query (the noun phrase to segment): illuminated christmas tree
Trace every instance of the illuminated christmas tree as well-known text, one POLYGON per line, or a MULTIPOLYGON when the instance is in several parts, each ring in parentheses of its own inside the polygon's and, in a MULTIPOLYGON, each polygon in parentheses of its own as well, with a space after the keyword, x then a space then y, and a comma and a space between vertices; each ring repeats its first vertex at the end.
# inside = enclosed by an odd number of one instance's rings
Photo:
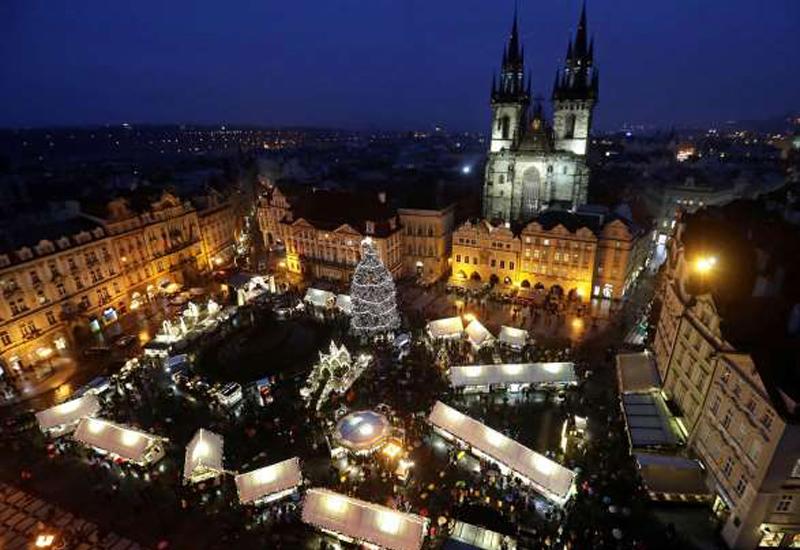
POLYGON ((380 260, 370 237, 366 237, 361 244, 362 259, 356 267, 351 284, 351 290, 350 294, 352 302, 351 331, 356 335, 360 336, 371 337, 389 333, 399 328, 400 320, 396 302, 396 292, 394 282, 390 273, 380 260))

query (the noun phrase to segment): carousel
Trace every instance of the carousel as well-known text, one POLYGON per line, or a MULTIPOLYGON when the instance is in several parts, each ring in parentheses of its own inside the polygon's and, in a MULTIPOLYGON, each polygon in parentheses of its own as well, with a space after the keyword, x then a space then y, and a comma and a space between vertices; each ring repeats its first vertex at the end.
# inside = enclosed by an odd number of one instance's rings
POLYGON ((386 416, 374 411, 364 410, 350 413, 339 419, 336 425, 333 436, 334 448, 335 453, 349 452, 356 455, 365 455, 372 454, 386 444, 392 434, 392 427, 386 416))

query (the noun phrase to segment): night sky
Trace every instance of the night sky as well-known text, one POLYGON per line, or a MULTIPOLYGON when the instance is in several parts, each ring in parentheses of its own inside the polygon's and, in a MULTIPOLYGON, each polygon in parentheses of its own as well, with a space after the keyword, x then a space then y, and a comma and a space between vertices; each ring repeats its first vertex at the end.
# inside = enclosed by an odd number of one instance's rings
MULTIPOLYGON (((485 130, 488 123, 488 96, 492 72, 497 69, 513 12, 513 0, 264 0, 248 2, 209 0, 139 0, 132 2, 101 0, 2 0, 0 7, 0 126, 30 126, 105 123, 239 123, 404 129, 428 128, 437 123, 453 129, 485 130)), ((800 94, 800 1, 788 0, 589 0, 589 31, 596 36, 596 59, 601 79, 601 103, 597 111, 597 125, 608 130, 627 122, 665 125, 770 117, 798 109, 800 94)), ((565 53, 567 38, 578 22, 579 0, 520 0, 520 23, 528 67, 533 67, 534 93, 549 97, 555 70, 565 53)))

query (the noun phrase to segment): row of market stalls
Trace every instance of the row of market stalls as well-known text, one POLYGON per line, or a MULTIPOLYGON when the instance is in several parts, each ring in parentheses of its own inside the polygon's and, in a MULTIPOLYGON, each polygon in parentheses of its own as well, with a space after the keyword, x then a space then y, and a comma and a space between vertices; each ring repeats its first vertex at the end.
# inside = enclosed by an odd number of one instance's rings
POLYGON ((503 474, 517 477, 547 499, 560 506, 564 505, 574 493, 576 473, 545 456, 536 452, 495 430, 441 402, 437 402, 427 420, 437 433, 449 441, 453 441, 467 448, 478 457, 496 465, 503 474))
POLYGON ((521 329, 502 325, 496 338, 477 318, 471 318, 465 327, 461 316, 457 316, 430 321, 426 327, 427 334, 431 340, 436 341, 457 340, 465 337, 476 350, 492 344, 496 341, 503 345, 516 350, 521 350, 528 342, 528 331, 521 329))
POLYGON ((651 500, 680 501, 705 501, 711 499, 711 493, 704 480, 705 476, 702 467, 698 461, 689 456, 684 456, 686 432, 681 419, 673 413, 673 409, 661 389, 661 380, 651 354, 646 351, 639 353, 617 354, 616 359, 617 380, 621 407, 625 423, 631 453, 635 459, 640 476, 651 500))
POLYGON ((350 315, 352 311, 352 302, 349 295, 341 294, 336 294, 332 292, 315 288, 308 288, 304 297, 303 302, 308 305, 323 311, 331 311, 336 310, 346 315, 350 315))
MULTIPOLYGON (((390 508, 323 489, 313 488, 306 491, 302 506, 302 521, 344 540, 400 550, 417 550, 421 548, 428 530, 428 520, 420 516, 399 512, 390 508)), ((37 419, 43 432, 55 438, 71 433, 74 440, 115 461, 129 463, 145 468, 152 466, 164 457, 168 439, 96 417, 101 408, 96 395, 88 394, 37 413, 37 419)), ((240 505, 263 505, 298 493, 304 482, 299 458, 295 457, 236 475, 234 479, 240 505)), ((206 429, 198 429, 185 449, 183 479, 185 484, 196 484, 228 474, 224 466, 224 440, 222 436, 206 429)), ((370 411, 356 411, 340 419, 337 428, 342 444, 351 444, 353 452, 374 451, 376 447, 391 446, 390 425, 383 415, 370 411)))
POLYGON ((544 387, 555 388, 577 385, 578 381, 573 362, 547 362, 545 363, 527 363, 497 364, 454 366, 449 368, 450 383, 452 388, 462 390, 466 393, 488 392, 497 389, 503 389, 508 391, 515 392, 531 387, 540 388, 544 387))

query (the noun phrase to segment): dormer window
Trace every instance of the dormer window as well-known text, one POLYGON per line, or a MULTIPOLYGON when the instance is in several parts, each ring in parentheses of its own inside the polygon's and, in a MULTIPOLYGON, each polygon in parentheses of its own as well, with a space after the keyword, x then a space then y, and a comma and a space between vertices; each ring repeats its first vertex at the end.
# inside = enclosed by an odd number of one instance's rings
POLYGON ((366 234, 371 235, 375 233, 375 223, 372 221, 366 221, 365 224, 365 230, 366 234))

